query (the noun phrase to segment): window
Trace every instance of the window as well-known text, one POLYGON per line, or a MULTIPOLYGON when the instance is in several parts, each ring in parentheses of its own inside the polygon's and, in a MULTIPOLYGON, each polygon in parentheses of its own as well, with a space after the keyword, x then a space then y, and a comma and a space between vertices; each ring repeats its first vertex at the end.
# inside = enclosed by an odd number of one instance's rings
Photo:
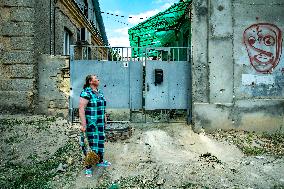
POLYGON ((71 35, 69 31, 65 29, 64 32, 64 38, 63 51, 63 55, 70 55, 70 43, 71 35))

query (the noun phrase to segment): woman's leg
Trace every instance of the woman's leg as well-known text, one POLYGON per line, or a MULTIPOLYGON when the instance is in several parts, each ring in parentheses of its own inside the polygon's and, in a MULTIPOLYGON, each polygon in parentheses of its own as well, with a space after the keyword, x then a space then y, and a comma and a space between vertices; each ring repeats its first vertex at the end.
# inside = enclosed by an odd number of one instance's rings
POLYGON ((99 130, 98 135, 99 135, 98 146, 98 153, 100 156, 100 163, 96 166, 100 166, 107 167, 111 165, 111 163, 109 162, 104 160, 104 149, 105 137, 104 128, 104 124, 100 124, 99 126, 98 124, 98 132, 99 130))
POLYGON ((99 158, 99 163, 102 163, 104 161, 103 154, 104 153, 98 152, 99 157, 100 159, 99 158))
POLYGON ((100 157, 100 163, 104 161, 104 146, 105 140, 104 125, 102 124, 98 124, 98 154, 100 157))

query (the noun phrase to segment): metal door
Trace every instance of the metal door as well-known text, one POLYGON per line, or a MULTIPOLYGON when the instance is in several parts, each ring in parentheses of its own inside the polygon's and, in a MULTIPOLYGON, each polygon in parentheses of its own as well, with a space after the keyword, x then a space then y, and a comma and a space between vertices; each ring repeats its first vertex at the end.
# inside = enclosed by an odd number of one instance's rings
POLYGON ((166 109, 187 109, 189 104, 188 97, 189 93, 190 71, 190 65, 188 59, 188 48, 183 48, 179 47, 171 48, 151 48, 151 51, 156 51, 157 56, 159 60, 155 60, 147 59, 145 68, 146 72, 145 83, 146 88, 145 101, 145 110, 166 109), (155 83, 155 70, 162 70, 162 74, 163 80, 160 84, 155 83))

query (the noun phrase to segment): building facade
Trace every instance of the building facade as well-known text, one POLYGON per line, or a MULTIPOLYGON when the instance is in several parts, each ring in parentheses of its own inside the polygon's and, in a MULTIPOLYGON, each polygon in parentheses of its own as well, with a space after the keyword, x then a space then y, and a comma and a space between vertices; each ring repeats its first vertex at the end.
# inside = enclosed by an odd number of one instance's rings
POLYGON ((81 53, 85 52, 83 45, 104 46, 108 44, 99 4, 98 0, 16 0, 2 0, 0 3, 0 100, 0 110, 13 112, 22 111, 34 112, 36 110, 43 110, 42 103, 45 102, 45 106, 51 108, 61 108, 68 109, 68 86, 69 54, 71 45, 83 46, 76 49, 81 53), (51 96, 50 91, 57 92, 53 99, 60 99, 55 101, 51 100, 51 96), (56 89, 49 83, 43 81, 49 80, 53 80, 56 89))

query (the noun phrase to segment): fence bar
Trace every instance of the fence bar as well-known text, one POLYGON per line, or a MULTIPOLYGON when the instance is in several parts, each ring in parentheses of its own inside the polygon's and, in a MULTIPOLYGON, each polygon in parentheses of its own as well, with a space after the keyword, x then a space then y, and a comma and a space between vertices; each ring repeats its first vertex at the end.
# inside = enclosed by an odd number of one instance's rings
POLYGON ((97 61, 99 58, 99 51, 97 46, 96 48, 97 49, 96 53, 97 51, 96 56, 97 61))
POLYGON ((106 52, 107 50, 106 57, 106 61, 108 61, 108 48, 106 46, 106 52))
POLYGON ((121 61, 124 61, 123 52, 123 47, 121 47, 121 52, 120 50, 121 54, 121 61))
POLYGON ((129 61, 128 56, 128 50, 129 50, 127 46, 126 50, 127 48, 127 61, 129 61))
POLYGON ((173 61, 175 61, 175 49, 173 47, 173 61))
POLYGON ((114 51, 112 47, 111 49, 111 54, 112 52, 111 57, 112 55, 112 62, 113 60, 114 51))

